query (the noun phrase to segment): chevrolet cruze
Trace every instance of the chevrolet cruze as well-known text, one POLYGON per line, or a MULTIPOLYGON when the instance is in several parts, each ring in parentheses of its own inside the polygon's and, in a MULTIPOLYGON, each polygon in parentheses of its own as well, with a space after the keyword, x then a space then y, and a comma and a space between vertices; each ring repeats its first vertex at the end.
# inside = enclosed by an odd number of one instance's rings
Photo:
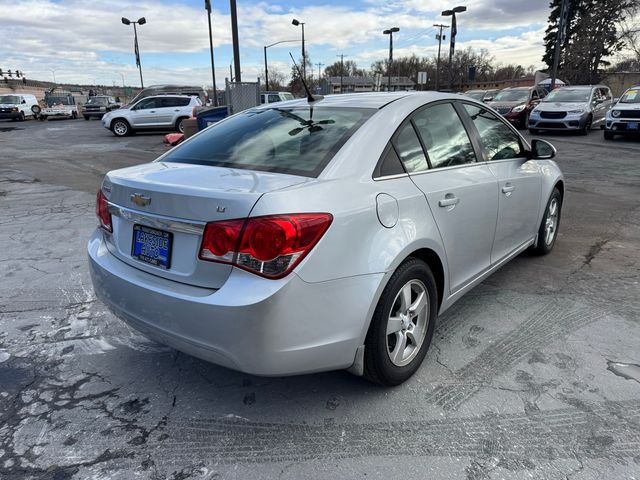
POLYGON ((542 254, 550 252, 556 241, 565 189, 563 176, 553 159, 555 148, 540 139, 528 144, 511 125, 482 103, 456 95, 433 93, 370 93, 283 102, 241 112, 202 131, 151 163, 108 172, 97 195, 96 212, 100 223, 88 244, 91 274, 97 296, 121 319, 153 339, 210 362, 256 375, 289 375, 345 368, 384 385, 398 385, 417 371, 429 348, 438 316, 478 283, 527 248, 542 254))

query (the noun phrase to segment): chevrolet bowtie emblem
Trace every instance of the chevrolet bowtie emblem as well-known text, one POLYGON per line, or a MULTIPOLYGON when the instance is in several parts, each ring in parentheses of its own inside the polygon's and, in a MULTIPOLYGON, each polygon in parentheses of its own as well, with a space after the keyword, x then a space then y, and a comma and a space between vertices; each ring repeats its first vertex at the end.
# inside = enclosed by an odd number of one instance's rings
POLYGON ((139 193, 135 193, 131 194, 130 199, 134 204, 140 207, 148 206, 151 202, 151 198, 139 193))

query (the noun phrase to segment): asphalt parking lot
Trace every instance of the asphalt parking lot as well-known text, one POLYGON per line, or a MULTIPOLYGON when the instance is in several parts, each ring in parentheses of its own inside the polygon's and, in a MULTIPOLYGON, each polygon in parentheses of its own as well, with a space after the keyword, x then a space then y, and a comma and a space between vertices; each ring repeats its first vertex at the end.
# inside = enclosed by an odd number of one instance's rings
POLYGON ((559 239, 552 254, 544 258, 523 254, 462 299, 440 319, 431 348, 421 369, 407 384, 391 389, 380 388, 343 371, 287 378, 257 378, 214 366, 154 343, 124 325, 96 301, 88 275, 86 242, 95 225, 94 197, 103 174, 114 168, 150 161, 165 150, 159 133, 117 138, 102 128, 99 121, 0 122, 0 479, 268 479, 344 478, 463 479, 640 479, 640 139, 605 142, 599 129, 587 136, 545 135, 558 149, 558 162, 566 175, 567 189, 559 239))

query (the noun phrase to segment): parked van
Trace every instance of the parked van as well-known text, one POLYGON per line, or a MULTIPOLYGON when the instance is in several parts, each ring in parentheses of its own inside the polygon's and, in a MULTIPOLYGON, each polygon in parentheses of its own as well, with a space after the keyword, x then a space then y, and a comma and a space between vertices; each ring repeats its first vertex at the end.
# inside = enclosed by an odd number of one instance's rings
POLYGON ((134 97, 128 105, 132 105, 138 101, 149 96, 164 95, 177 95, 198 96, 203 105, 207 104, 209 99, 208 94, 204 88, 195 86, 175 85, 154 85, 144 89, 134 97))
POLYGON ((34 94, 16 93, 9 94, 0 95, 0 119, 8 119, 24 121, 27 118, 31 118, 35 119, 39 110, 38 103, 34 94), (32 109, 35 105, 37 111, 32 109))

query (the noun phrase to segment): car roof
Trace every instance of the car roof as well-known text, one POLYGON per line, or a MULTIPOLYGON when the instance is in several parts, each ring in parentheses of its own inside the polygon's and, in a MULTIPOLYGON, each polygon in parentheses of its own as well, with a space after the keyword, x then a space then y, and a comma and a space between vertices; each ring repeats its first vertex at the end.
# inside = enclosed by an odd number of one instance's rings
POLYGON ((177 98, 187 98, 191 99, 197 97, 193 95, 175 94, 170 93, 167 93, 163 94, 158 94, 152 95, 145 97, 141 100, 145 99, 154 98, 179 97, 177 98))
MULTIPOLYGON (((390 103, 411 95, 418 95, 433 96, 434 99, 441 98, 453 98, 453 94, 441 94, 437 92, 364 92, 362 93, 338 94, 325 96, 313 103, 315 106, 330 107, 339 107, 368 108, 379 109, 390 103)), ((302 98, 278 103, 278 106, 308 106, 309 104, 306 98, 302 98)))
POLYGON ((527 90, 537 87, 535 86, 522 86, 520 87, 507 87, 502 90, 527 90))

